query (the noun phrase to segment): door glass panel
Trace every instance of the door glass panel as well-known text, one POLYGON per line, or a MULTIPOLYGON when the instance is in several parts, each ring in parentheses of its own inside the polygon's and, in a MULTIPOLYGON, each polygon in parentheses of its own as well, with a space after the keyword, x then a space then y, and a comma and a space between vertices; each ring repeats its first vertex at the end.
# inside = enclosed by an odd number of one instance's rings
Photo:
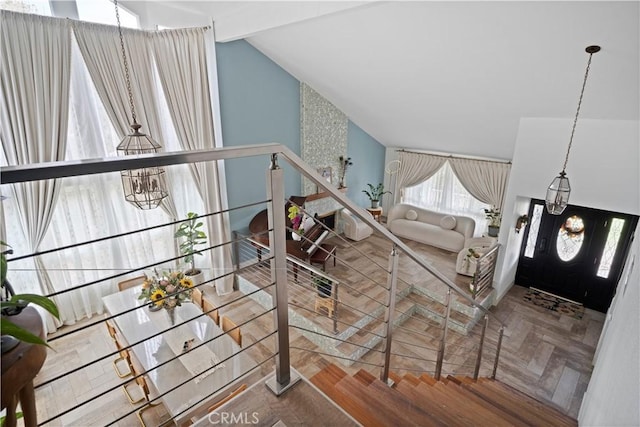
POLYGON ((613 262, 618 244, 625 221, 624 219, 614 218, 611 223, 611 226, 604 246, 603 253, 600 260, 600 264, 597 273, 597 277, 608 278, 612 262, 613 262))
POLYGON ((532 218, 529 227, 529 232, 526 243, 524 256, 528 258, 533 258, 537 240, 542 215, 543 211, 543 205, 536 204, 533 209, 532 218))
POLYGON ((557 254, 561 260, 566 262, 575 258, 579 252, 584 240, 584 223, 581 217, 575 215, 568 217, 559 230, 556 245, 557 254))

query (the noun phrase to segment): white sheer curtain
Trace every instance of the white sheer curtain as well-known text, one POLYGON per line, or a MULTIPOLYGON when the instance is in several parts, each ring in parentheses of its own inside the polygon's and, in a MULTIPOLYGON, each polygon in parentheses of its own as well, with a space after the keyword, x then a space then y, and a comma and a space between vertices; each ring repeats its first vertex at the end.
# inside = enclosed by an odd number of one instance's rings
MULTIPOLYGON (((130 124, 132 120, 119 35, 117 27, 77 21, 73 21, 73 31, 94 84, 107 113, 120 139, 131 132, 130 124)), ((123 28, 123 33, 135 109, 139 124, 143 125, 141 131, 149 135, 162 145, 164 140, 161 121, 159 117, 159 102, 155 86, 154 69, 148 32, 123 28)), ((163 200, 161 207, 175 221, 179 216, 171 195, 174 191, 170 191, 168 197, 163 200)), ((174 182, 169 178, 168 183, 174 182)))
POLYGON ((451 158, 450 161, 451 168, 467 191, 477 199, 492 206, 497 208, 501 213, 502 209, 504 196, 511 167, 509 163, 459 158, 451 158))
POLYGON ((487 230, 487 221, 483 210, 491 206, 484 203, 473 197, 462 185, 453 172, 448 161, 429 179, 417 185, 405 189, 403 202, 441 212, 471 217, 475 220, 476 224, 474 235, 479 236, 487 230))
MULTIPOLYGON (((14 165, 63 160, 65 154, 68 117, 71 50, 71 39, 68 23, 62 20, 39 16, 3 11, 0 16, 1 41, 0 98, 2 105, 0 134, 3 150, 3 162, 14 165)), ((21 225, 25 234, 29 252, 38 251, 51 221, 60 185, 58 180, 18 184, 12 188, 21 225)), ((53 285, 40 257, 35 257, 34 262, 42 293, 47 294, 53 292, 53 285)), ((47 327, 56 326, 52 318, 47 315, 47 327)))
MULTIPOLYGON (((209 95, 209 87, 203 28, 191 28, 193 29, 165 30, 152 35, 155 57, 158 71, 169 109, 181 145, 184 150, 193 150, 214 148, 213 112, 209 95)), ((220 196, 217 163, 206 162, 191 164, 191 173, 203 198, 207 212, 217 212, 223 207, 220 196)), ((225 224, 222 215, 214 215, 207 218, 210 245, 222 244, 230 239, 229 224, 225 224)), ((231 253, 227 244, 210 251, 214 277, 223 273, 231 267, 231 253)), ((228 277, 215 282, 217 292, 221 295, 233 291, 232 277, 228 277)))
POLYGON ((440 169, 447 159, 441 156, 436 156, 428 154, 407 152, 402 151, 399 155, 400 165, 396 181, 395 187, 392 191, 394 195, 394 203, 397 202, 395 194, 400 194, 402 200, 404 199, 405 189, 427 180, 440 169))

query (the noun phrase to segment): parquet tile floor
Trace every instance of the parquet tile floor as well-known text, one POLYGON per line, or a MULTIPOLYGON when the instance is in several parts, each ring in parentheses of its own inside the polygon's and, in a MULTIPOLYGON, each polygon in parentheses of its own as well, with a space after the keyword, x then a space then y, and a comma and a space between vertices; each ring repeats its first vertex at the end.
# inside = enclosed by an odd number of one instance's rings
MULTIPOLYGON (((498 305, 491 310, 506 323, 506 330, 497 378, 510 385, 556 407, 572 417, 576 417, 591 374, 591 363, 603 324, 604 314, 587 309, 582 319, 576 319, 523 302, 525 288, 513 286, 498 305)), ((114 350, 104 325, 99 324, 52 342, 48 358, 44 367, 36 379, 36 394, 39 423, 105 390, 115 388, 92 403, 54 420, 48 426, 83 426, 112 424, 114 420, 133 408, 117 385, 124 381, 117 377, 111 364, 113 357, 107 357, 62 379, 40 386, 59 374, 106 355, 114 350)), ((249 347, 250 355, 257 361, 268 360, 256 371, 257 378, 273 371, 272 359, 266 360, 275 353, 275 338, 270 337, 257 342, 274 330, 272 314, 261 315, 265 310, 250 298, 234 302, 239 292, 220 297, 212 290, 207 290, 205 295, 218 306, 227 304, 220 313, 230 317, 238 324, 249 321, 242 329, 244 346, 249 347)), ((354 245, 340 240, 333 242, 339 246, 337 267, 328 262, 328 274, 349 278, 353 281, 362 281, 364 276, 373 281, 387 281, 363 254, 374 254, 379 265, 386 266, 390 245, 375 235, 354 245)), ((320 350, 294 328, 290 328, 291 363, 302 375, 309 378, 327 365, 330 359, 308 350, 320 350)), ((435 267, 461 287, 468 285, 468 278, 455 274, 455 254, 407 241, 410 246, 427 259, 435 267)), ((434 285, 436 280, 415 267, 415 262, 401 259, 401 281, 408 283, 419 281, 427 285, 434 285)), ((407 330, 399 329, 393 334, 398 340, 423 344, 424 337, 412 334, 411 330, 420 328, 418 317, 410 319, 407 330)), ((145 413, 148 425, 158 425, 168 417, 161 405, 145 413)), ((51 338, 100 319, 96 316, 75 325, 63 327, 51 338)), ((137 426, 138 421, 133 414, 114 424, 120 426, 137 426)), ((346 369, 351 375, 358 369, 371 366, 362 363, 346 369)), ((376 357, 371 351, 362 361, 371 360, 376 357)), ((416 352, 416 348, 406 347, 406 351, 416 352)), ((380 372, 375 368, 370 370, 377 376, 380 372)), ((395 344, 399 353, 402 345, 395 344)), ((308 315, 316 317, 311 310, 308 315)))

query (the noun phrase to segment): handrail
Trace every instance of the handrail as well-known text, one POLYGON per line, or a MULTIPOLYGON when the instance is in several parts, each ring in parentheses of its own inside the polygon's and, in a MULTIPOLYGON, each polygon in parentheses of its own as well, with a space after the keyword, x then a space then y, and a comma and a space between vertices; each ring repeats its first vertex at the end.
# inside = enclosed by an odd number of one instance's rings
MULTIPOLYGON (((270 155, 282 154, 295 170, 309 178, 372 228, 381 234, 414 261, 463 298, 473 307, 478 308, 486 314, 490 313, 488 309, 481 305, 449 279, 419 256, 413 250, 371 217, 365 210, 350 200, 338 189, 330 185, 312 168, 306 165, 302 159, 286 146, 276 143, 262 144, 188 151, 156 153, 133 156, 100 158, 83 160, 61 161, 3 167, 0 171, 0 181, 4 184, 42 180, 119 171, 128 169, 222 160, 243 157, 270 155)), ((504 322, 495 316, 491 316, 504 326, 504 322)))

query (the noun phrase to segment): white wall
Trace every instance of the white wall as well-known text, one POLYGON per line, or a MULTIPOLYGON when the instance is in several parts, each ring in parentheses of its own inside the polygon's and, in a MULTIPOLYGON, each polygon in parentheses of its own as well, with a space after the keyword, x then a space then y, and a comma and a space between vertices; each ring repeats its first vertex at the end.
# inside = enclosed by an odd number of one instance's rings
POLYGON ((580 426, 640 426, 640 420, 640 362, 640 291, 640 230, 636 230, 634 245, 626 264, 616 295, 608 312, 603 333, 598 347, 597 358, 588 388, 584 396, 578 418, 580 426))
MULTIPOLYGON (((577 125, 568 165, 566 170, 572 189, 569 204, 638 215, 640 211, 640 204, 639 125, 638 121, 581 120, 577 125)), ((520 121, 507 193, 499 241, 503 245, 497 267, 498 273, 494 286, 497 290, 498 301, 514 282, 522 235, 514 232, 515 221, 519 215, 526 213, 528 201, 532 198, 544 199, 548 185, 561 170, 567 148, 572 123, 571 119, 525 118, 520 121)))

